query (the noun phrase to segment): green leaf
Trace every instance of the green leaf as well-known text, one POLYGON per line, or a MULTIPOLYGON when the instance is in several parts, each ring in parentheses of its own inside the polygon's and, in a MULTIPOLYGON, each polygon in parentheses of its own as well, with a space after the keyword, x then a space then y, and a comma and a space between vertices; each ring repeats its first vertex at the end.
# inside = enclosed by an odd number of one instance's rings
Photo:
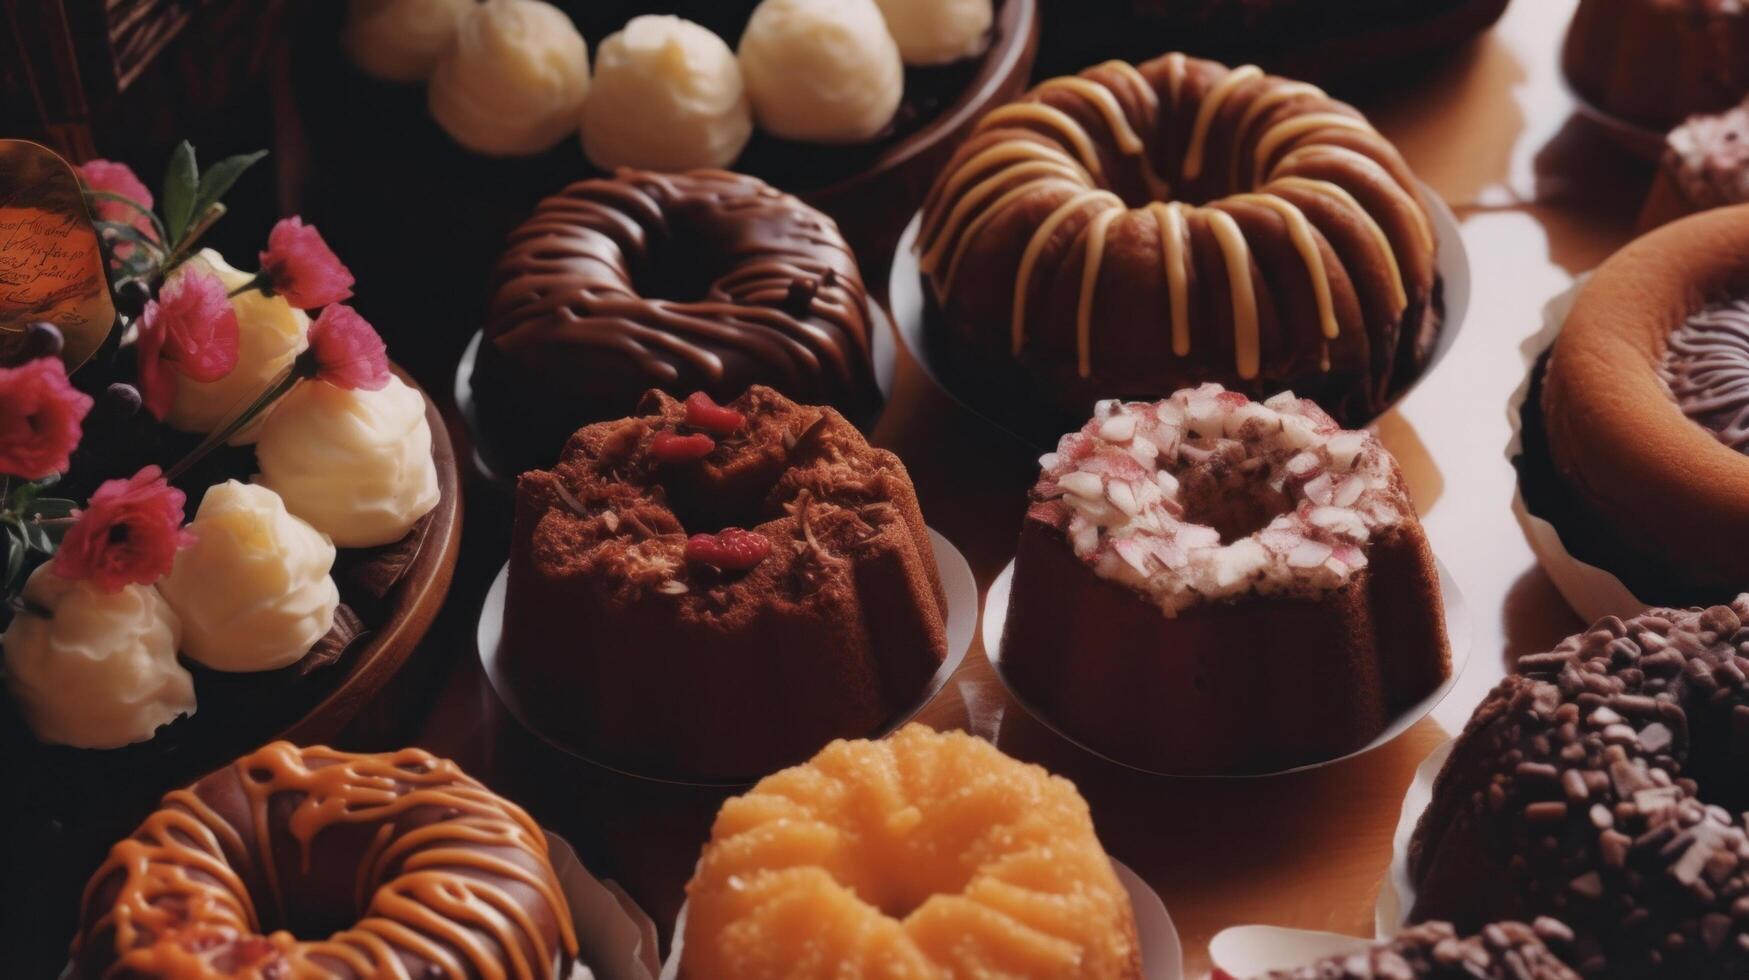
POLYGON ((199 182, 198 170, 194 148, 185 139, 173 150, 165 176, 161 196, 161 205, 171 244, 178 243, 186 231, 195 212, 195 203, 199 182))
POLYGON ((19 539, 16 531, 9 526, 5 538, 7 549, 5 579, 5 591, 9 593, 16 592, 24 560, 26 548, 24 542, 19 539))
POLYGON ((200 176, 193 208, 193 214, 202 214, 213 204, 218 203, 246 170, 267 155, 267 150, 237 155, 222 159, 200 176))
POLYGON ((112 192, 86 190, 87 200, 92 202, 107 201, 116 202, 128 207, 137 213, 147 218, 161 239, 168 236, 161 220, 156 213, 132 198, 112 192))

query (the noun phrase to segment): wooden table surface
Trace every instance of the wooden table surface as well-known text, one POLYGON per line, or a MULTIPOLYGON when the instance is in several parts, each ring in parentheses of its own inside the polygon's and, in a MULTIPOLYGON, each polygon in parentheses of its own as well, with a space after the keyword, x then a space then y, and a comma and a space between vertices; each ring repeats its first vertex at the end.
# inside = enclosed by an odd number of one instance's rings
MULTIPOLYGON (((1095 760, 1044 730, 1006 700, 978 644, 948 690, 926 712, 925 721, 993 732, 1004 750, 1071 777, 1090 801, 1101 836, 1111 852, 1156 887, 1181 933, 1188 978, 1207 973, 1207 940, 1228 925, 1273 924, 1371 936, 1374 906, 1405 787, 1419 761, 1460 725, 1518 655, 1546 649, 1581 625, 1537 565, 1510 510, 1515 476, 1503 453, 1509 436, 1505 404, 1524 374, 1520 344, 1540 327, 1542 304, 1629 239, 1651 172, 1649 164, 1626 157, 1574 113, 1558 71, 1557 49, 1575 0, 1517 0, 1494 31, 1459 58, 1362 106, 1459 217, 1474 276, 1470 311, 1447 358, 1408 398, 1377 424, 1383 440, 1402 462, 1436 551, 1467 598, 1474 640, 1467 669, 1446 702, 1402 737, 1368 755, 1306 773, 1261 780, 1176 780, 1142 776, 1095 760)), ((902 357, 895 396, 874 437, 903 456, 919 488, 928 520, 962 549, 984 590, 1012 556, 1026 490, 1036 476, 1035 454, 959 408, 902 357)), ((715 804, 680 792, 665 800, 609 781, 529 804, 538 816, 569 836, 598 873, 620 879, 666 931, 715 804)), ((468 763, 489 752, 479 719, 490 709, 471 658, 466 658, 421 740, 468 763)), ((482 761, 487 779, 511 780, 482 761)), ((451 602, 478 603, 459 587, 451 602)))

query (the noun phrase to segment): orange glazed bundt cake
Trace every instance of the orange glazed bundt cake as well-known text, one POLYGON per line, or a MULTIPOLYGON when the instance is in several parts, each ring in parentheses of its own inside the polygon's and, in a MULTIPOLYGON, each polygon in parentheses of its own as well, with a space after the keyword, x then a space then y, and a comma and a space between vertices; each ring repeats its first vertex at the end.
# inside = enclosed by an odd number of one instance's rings
POLYGON ((162 807, 115 847, 87 887, 69 976, 81 980, 115 977, 178 980, 422 977, 551 980, 568 975, 578 952, 572 919, 542 831, 520 808, 490 792, 452 763, 414 748, 370 756, 276 741, 163 798, 162 807))
POLYGON ((943 171, 924 207, 919 259, 947 347, 982 370, 1007 366, 1078 418, 1102 397, 1153 398, 1208 380, 1259 397, 1291 387, 1351 423, 1375 416, 1429 355, 1440 317, 1433 227, 1416 181, 1397 151, 1358 112, 1306 84, 1172 53, 1139 66, 1116 61, 1040 84, 1020 101, 988 113, 943 171))
POLYGON ((1450 673, 1450 661, 1437 568, 1395 461, 1370 432, 1344 431, 1312 402, 1284 392, 1260 404, 1211 384, 1153 403, 1101 402, 1092 420, 1046 455, 1021 533, 1001 654, 1006 678, 1023 699, 1071 737, 1110 757, 1146 768, 1190 775, 1272 771, 1342 755, 1377 737, 1394 715, 1433 692, 1450 673))
POLYGON ((930 541, 908 473, 895 455, 871 446, 836 410, 795 404, 769 388, 755 386, 726 408, 697 393, 684 403, 652 390, 637 416, 584 427, 569 441, 557 468, 523 474, 518 486, 502 651, 503 674, 529 725, 597 760, 645 773, 746 780, 803 759, 833 738, 870 736, 916 702, 946 656, 945 603, 930 541))
POLYGON ((679 975, 684 980, 748 980, 781 976, 794 980, 1023 977, 1038 980, 1132 980, 1142 975, 1133 913, 1127 894, 1097 838, 1087 806, 1071 782, 1010 758, 980 738, 910 725, 885 741, 833 741, 807 764, 769 775, 747 794, 724 803, 690 884, 679 975))

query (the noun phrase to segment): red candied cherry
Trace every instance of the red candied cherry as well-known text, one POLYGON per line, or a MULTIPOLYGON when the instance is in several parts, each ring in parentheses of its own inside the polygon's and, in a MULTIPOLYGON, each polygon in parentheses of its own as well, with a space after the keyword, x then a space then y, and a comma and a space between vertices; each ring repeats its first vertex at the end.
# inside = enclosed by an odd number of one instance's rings
POLYGON ((692 427, 721 435, 728 435, 742 428, 746 422, 745 416, 739 411, 719 405, 705 392, 699 391, 690 395, 685 402, 685 423, 692 427))
POLYGON ((687 561, 706 564, 728 571, 743 571, 754 567, 770 554, 771 548, 770 540, 757 532, 731 527, 714 534, 695 534, 689 538, 684 550, 684 556, 687 561))
POLYGON ((664 432, 656 435, 650 445, 650 454, 657 462, 665 464, 675 464, 695 461, 701 459, 711 453, 715 447, 715 441, 709 436, 701 433, 688 435, 664 432))

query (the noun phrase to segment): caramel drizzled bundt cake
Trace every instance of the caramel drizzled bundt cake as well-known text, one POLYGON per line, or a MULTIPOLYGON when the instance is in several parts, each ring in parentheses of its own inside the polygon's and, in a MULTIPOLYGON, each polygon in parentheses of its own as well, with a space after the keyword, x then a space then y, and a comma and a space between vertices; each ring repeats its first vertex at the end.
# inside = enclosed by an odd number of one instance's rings
POLYGON ((982 370, 1018 367, 1027 382, 1078 418, 1102 397, 1152 398, 1205 381, 1260 397, 1290 386, 1349 422, 1373 417, 1429 355, 1439 319, 1434 231, 1415 179, 1397 152, 1359 113, 1307 84, 1172 53, 1138 66, 1116 61, 1042 83, 1019 101, 988 113, 941 174, 926 204, 919 241, 920 261, 947 340, 982 370))
POLYGON ((670 175, 623 169, 615 178, 579 181, 545 200, 512 235, 494 275, 494 290, 477 367, 471 381, 485 434, 513 472, 543 464, 578 426, 623 416, 635 408, 644 390, 656 387, 680 398, 698 389, 723 402, 757 382, 804 402, 830 404, 859 422, 880 403, 869 360, 870 303, 853 253, 830 217, 750 176, 712 170, 670 175))
POLYGON ((1543 917, 1530 924, 1511 922, 1491 923, 1472 936, 1460 936, 1449 923, 1432 922, 1406 928, 1391 939, 1356 952, 1339 954, 1300 968, 1272 972, 1255 980, 1579 980, 1579 975, 1563 963, 1548 946, 1570 943, 1574 934, 1557 920, 1543 917))
POLYGON ((1142 974, 1132 904, 1097 838, 1086 803, 1069 781, 1010 758, 980 738, 910 725, 885 741, 833 741, 808 763, 765 777, 751 792, 724 803, 690 884, 679 973, 682 980, 889 978, 1057 978, 1063 980, 1138 980, 1142 974))
POLYGON ((275 742, 163 799, 162 807, 116 846, 88 884, 70 974, 76 978, 276 978, 311 977, 554 978, 565 976, 578 952, 570 911, 548 856, 547 838, 527 814, 461 772, 454 763, 413 748, 374 756, 275 742))
POLYGON ((504 675, 533 727, 602 761, 644 772, 745 779, 800 760, 834 737, 868 736, 914 703, 945 658, 944 600, 928 534, 908 475, 896 455, 872 447, 836 410, 799 405, 757 385, 725 409, 699 393, 682 403, 653 390, 636 416, 579 430, 553 470, 525 473, 518 486, 502 654, 504 675))
POLYGON ((1749 594, 1726 606, 1654 610, 1632 619, 1606 618, 1547 653, 1525 656, 1477 710, 1452 749, 1413 839, 1408 865, 1416 890, 1413 919, 1452 919, 1463 930, 1499 918, 1560 917, 1575 933, 1570 963, 1587 977, 1632 978, 1724 977, 1749 975, 1749 835, 1743 814, 1749 795, 1744 777, 1749 742, 1749 594))
POLYGON ((1007 678, 1024 698, 1075 739, 1106 755, 1141 766, 1185 773, 1268 771, 1340 755, 1376 737, 1393 714, 1434 691, 1450 667, 1437 569, 1394 460, 1372 434, 1342 429, 1313 403, 1284 393, 1259 404, 1211 383, 1153 404, 1101 401, 1092 420, 1044 457, 1021 534, 1001 654, 1007 678))

